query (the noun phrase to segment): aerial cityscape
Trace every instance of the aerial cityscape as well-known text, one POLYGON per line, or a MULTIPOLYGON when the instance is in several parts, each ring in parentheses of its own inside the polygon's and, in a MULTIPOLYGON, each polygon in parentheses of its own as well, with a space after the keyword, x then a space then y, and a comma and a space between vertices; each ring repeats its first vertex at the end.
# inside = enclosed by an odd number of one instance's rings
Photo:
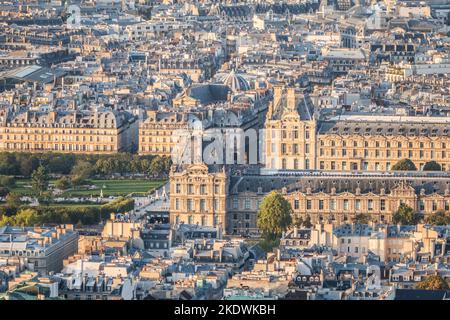
MULTIPOLYGON (((180 301, 371 300, 450 300, 450 0, 0 0, 0 307, 8 300, 175 300, 180 301)), ((196 309, 176 310, 175 315, 195 314, 196 309)))

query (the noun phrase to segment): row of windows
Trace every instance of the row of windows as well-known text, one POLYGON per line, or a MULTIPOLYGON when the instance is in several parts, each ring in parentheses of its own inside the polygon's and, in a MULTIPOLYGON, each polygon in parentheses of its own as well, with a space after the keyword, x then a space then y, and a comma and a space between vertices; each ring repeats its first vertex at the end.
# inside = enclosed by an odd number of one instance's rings
MULTIPOLYGON (((392 143, 392 145, 390 141, 385 141, 385 143, 382 141, 363 141, 363 143, 358 143, 358 141, 350 141, 348 145, 355 147, 359 146, 379 148, 383 146, 390 148, 395 146, 400 149, 405 147, 412 148, 416 147, 422 149, 426 147, 433 149, 440 146, 442 149, 446 149, 446 142, 438 143, 430 142, 426 143, 422 142, 410 142, 403 144, 402 142, 392 143)), ((339 144, 339 140, 331 140, 326 142, 328 146, 334 147, 341 144, 345 148, 347 145, 347 141, 345 140, 340 141, 341 143, 339 144)), ((325 141, 320 139, 320 146, 325 146, 325 141)))
MULTIPOLYGON (((200 221, 200 225, 204 226, 207 225, 207 220, 205 216, 202 216, 200 221)), ((194 217, 191 215, 190 214, 187 218, 187 223, 190 224, 194 224, 194 217)), ((175 223, 178 224, 186 222, 181 220, 180 216, 176 216, 175 219, 175 223)), ((217 225, 217 218, 215 215, 213 218, 213 225, 217 225)))
POLYGON ((21 129, 9 128, 5 128, 4 131, 6 133, 16 133, 20 134, 23 133, 28 134, 26 133, 43 134, 48 134, 52 135, 59 134, 77 134, 102 135, 115 135, 116 133, 115 131, 97 130, 57 130, 35 129, 29 129, 31 130, 25 129, 21 129))
MULTIPOLYGON (((200 212, 207 212, 206 201, 205 199, 201 199, 196 201, 192 199, 187 199, 186 202, 186 207, 188 211, 195 211, 196 203, 197 201, 200 212)), ((220 203, 218 199, 214 199, 213 202, 213 210, 217 211, 218 210, 220 209, 220 203)), ((180 210, 181 208, 181 201, 178 197, 175 200, 175 210, 180 210)))
POLYGON ((158 152, 172 152, 173 148, 174 147, 169 147, 169 148, 165 146, 159 147, 161 146, 142 146, 142 144, 140 149, 141 151, 158 152))
MULTIPOLYGON (((271 137, 272 139, 276 139, 279 138, 280 134, 280 130, 281 132, 281 138, 284 139, 297 139, 299 138, 299 134, 298 130, 286 130, 272 129, 271 132, 271 137)), ((304 137, 306 139, 310 139, 310 132, 309 130, 305 130, 304 137)))
POLYGON ((344 149, 338 150, 334 149, 326 150, 329 152, 325 152, 323 148, 319 148, 319 156, 346 156, 350 155, 353 157, 363 156, 366 158, 371 157, 382 158, 384 154, 387 158, 393 157, 402 158, 406 157, 411 158, 418 155, 419 158, 424 158, 428 156, 432 159, 437 158, 446 159, 446 151, 437 152, 433 150, 429 152, 425 152, 424 150, 421 150, 414 152, 411 150, 406 151, 404 150, 397 150, 397 152, 391 152, 391 150, 382 151, 380 150, 376 150, 369 152, 368 149, 361 150, 353 149, 344 149))
POLYGON ((57 144, 52 145, 50 144, 40 144, 18 143, 6 143, 6 149, 17 150, 54 150, 59 151, 57 150, 66 151, 111 151, 111 152, 116 150, 115 146, 111 145, 97 145, 93 146, 83 145, 76 145, 68 144, 70 145, 62 144, 61 145, 57 144))
MULTIPOLYGON (((356 162, 350 162, 348 167, 346 161, 339 162, 333 161, 319 161, 319 170, 340 170, 344 171, 349 170, 369 170, 380 171, 387 170, 387 171, 391 170, 391 162, 386 162, 385 164, 378 162, 370 162, 365 161, 360 165, 356 162)), ((446 163, 440 163, 442 171, 446 170, 446 163)), ((422 170, 425 164, 426 163, 419 163, 419 170, 422 170)))
MULTIPOLYGON (((96 141, 97 142, 109 142, 107 141, 114 142, 116 137, 112 136, 108 137, 109 136, 97 136, 94 140, 94 136, 89 136, 88 140, 86 136, 79 137, 81 136, 74 136, 70 135, 66 136, 51 135, 37 136, 11 135, 6 135, 5 140, 33 141, 81 141, 85 142, 87 141, 92 142, 96 141)), ((0 141, 5 137, 2 135, 0 135, 0 141)))
MULTIPOLYGON (((188 184, 187 187, 187 193, 191 195, 198 193, 201 195, 207 195, 208 193, 208 189, 206 184, 202 184, 197 188, 195 188, 193 184, 188 184)), ((219 194, 220 192, 220 185, 216 184, 214 184, 213 190, 214 194, 219 194)), ((175 193, 180 194, 181 192, 181 184, 176 184, 175 189, 175 193)))
MULTIPOLYGON (((337 210, 337 199, 332 199, 328 201, 322 200, 313 200, 307 199, 306 201, 302 200, 295 199, 292 204, 293 210, 299 210, 302 202, 306 210, 311 210, 313 207, 313 201, 315 201, 317 205, 318 210, 325 210, 325 203, 328 202, 329 210, 337 210)), ((341 201, 342 208, 345 212, 350 210, 350 200, 348 199, 338 200, 341 201)), ((367 210, 372 211, 374 208, 374 199, 369 199, 364 201, 366 202, 366 206, 367 210)), ((361 206, 362 200, 357 198, 354 202, 354 208, 356 211, 361 210, 361 206)), ((379 207, 381 211, 386 210, 386 199, 379 199, 379 207)))

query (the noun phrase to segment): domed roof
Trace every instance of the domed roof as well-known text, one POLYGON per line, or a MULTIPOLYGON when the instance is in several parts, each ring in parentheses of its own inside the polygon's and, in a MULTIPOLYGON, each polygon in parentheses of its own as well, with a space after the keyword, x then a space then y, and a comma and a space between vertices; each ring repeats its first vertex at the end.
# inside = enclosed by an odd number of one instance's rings
POLYGON ((219 76, 218 82, 219 82, 230 87, 233 92, 250 90, 250 86, 248 82, 242 75, 238 74, 233 70, 231 70, 231 72, 220 77, 219 76))

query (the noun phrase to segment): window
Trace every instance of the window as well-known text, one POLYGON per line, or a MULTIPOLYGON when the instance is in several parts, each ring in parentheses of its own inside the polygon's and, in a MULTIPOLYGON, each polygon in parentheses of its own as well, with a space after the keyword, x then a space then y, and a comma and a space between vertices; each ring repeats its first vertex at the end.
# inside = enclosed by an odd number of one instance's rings
POLYGON ((175 209, 178 210, 180 209, 180 203, 178 202, 180 202, 178 198, 176 198, 175 201, 175 209))
POLYGON ((201 199, 200 202, 200 211, 203 212, 206 210, 206 201, 205 199, 201 199))
POLYGON ((192 211, 193 209, 193 201, 192 199, 188 199, 187 202, 187 209, 188 211, 192 211))
POLYGON ((343 204, 343 209, 346 211, 350 210, 349 209, 349 201, 348 199, 344 199, 343 204))
POLYGON ((233 197, 233 205, 232 203, 233 209, 238 209, 238 199, 235 195, 235 197, 233 197))
POLYGON ((306 208, 307 210, 311 210, 312 206, 312 204, 311 200, 307 200, 306 203, 306 208))
POLYGON ((294 201, 294 209, 299 209, 299 200, 297 199, 295 200, 294 201))
POLYGON ((336 210, 336 200, 334 199, 333 198, 330 202, 330 210, 336 210))
POLYGON ((373 210, 373 201, 374 200, 370 199, 368 201, 368 209, 369 211, 373 210))
POLYGON ((250 210, 251 208, 251 202, 249 198, 246 198, 244 204, 246 210, 250 210))
POLYGON ((207 193, 206 190, 206 185, 202 184, 200 187, 200 191, 201 195, 205 195, 207 193))
POLYGON ((181 185, 180 184, 176 184, 176 193, 180 193, 181 191, 181 185))
POLYGON ((194 189, 192 184, 188 184, 188 194, 192 194, 195 192, 193 191, 194 189))
POLYGON ((424 211, 425 209, 425 205, 423 200, 420 200, 419 203, 419 209, 420 211, 424 211))
POLYGON ((324 200, 319 200, 319 210, 323 210, 324 208, 324 200))
POLYGON ((358 198, 355 202, 355 209, 356 211, 360 211, 361 209, 361 200, 359 199, 358 198))
POLYGON ((380 202, 380 210, 383 211, 386 209, 385 204, 385 199, 381 199, 380 202))

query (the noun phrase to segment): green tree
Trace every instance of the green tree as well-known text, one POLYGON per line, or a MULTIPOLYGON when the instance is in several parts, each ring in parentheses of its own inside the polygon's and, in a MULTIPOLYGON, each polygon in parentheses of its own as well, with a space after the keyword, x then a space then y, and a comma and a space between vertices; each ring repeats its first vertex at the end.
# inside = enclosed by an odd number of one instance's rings
POLYGON ((31 182, 32 188, 35 194, 39 196, 42 195, 43 192, 47 191, 49 183, 49 178, 45 168, 41 165, 33 172, 31 178, 31 182))
POLYGON ((361 213, 356 215, 354 215, 356 216, 352 219, 353 223, 362 224, 368 224, 371 218, 371 216, 369 214, 365 213, 361 213))
POLYGON ((19 173, 18 166, 15 155, 8 152, 3 152, 5 153, 0 153, 0 174, 7 175, 14 175, 19 173))
POLYGON ((66 190, 70 188, 70 181, 67 177, 63 176, 55 182, 55 187, 62 191, 66 190))
POLYGON ((394 224, 411 225, 416 224, 418 221, 418 216, 411 207, 403 203, 401 203, 397 211, 393 214, 393 218, 392 220, 394 224))
POLYGON ((19 194, 12 192, 6 196, 6 206, 9 208, 18 208, 21 204, 21 199, 20 201, 21 196, 19 194))
POLYGON ((38 214, 37 216, 37 212, 31 209, 25 209, 20 211, 14 216, 10 218, 13 218, 13 225, 18 226, 24 227, 29 226, 33 226, 40 223, 40 220, 38 214))
POLYGON ((423 168, 423 171, 442 171, 441 165, 435 161, 428 161, 430 162, 426 162, 423 168))
POLYGON ((258 228, 262 231, 263 235, 267 240, 271 240, 279 238, 284 230, 285 232, 292 222, 292 209, 290 204, 279 192, 273 191, 264 198, 258 211, 257 218, 257 222, 258 228))
POLYGON ((29 177, 33 172, 35 170, 39 167, 39 159, 34 155, 30 155, 24 154, 17 157, 17 160, 19 164, 19 167, 20 175, 27 177, 29 177))
POLYGON ((414 163, 409 159, 403 159, 399 161, 392 167, 392 170, 397 171, 417 171, 417 169, 414 163))
POLYGON ((150 171, 149 173, 154 176, 160 176, 164 171, 164 159, 159 156, 155 156, 151 161, 150 167, 150 171))
POLYGON ((295 216, 293 220, 292 225, 295 227, 299 227, 299 228, 303 226, 304 222, 302 217, 299 217, 295 216))
POLYGON ((439 210, 435 212, 426 217, 425 222, 432 225, 446 225, 450 224, 450 212, 446 212, 443 210, 439 210))
POLYGON ((303 225, 305 228, 309 228, 313 227, 313 224, 311 222, 311 217, 308 215, 307 215, 303 223, 303 225))
POLYGON ((72 175, 72 183, 75 185, 80 185, 82 184, 93 175, 95 171, 93 166, 90 162, 83 160, 79 161, 78 161, 71 171, 72 175))
POLYGON ((0 176, 0 186, 3 187, 8 188, 12 188, 16 185, 16 181, 14 177, 12 176, 0 176))
POLYGON ((449 290, 449 285, 441 276, 437 275, 430 275, 416 285, 416 289, 427 290, 449 290))

